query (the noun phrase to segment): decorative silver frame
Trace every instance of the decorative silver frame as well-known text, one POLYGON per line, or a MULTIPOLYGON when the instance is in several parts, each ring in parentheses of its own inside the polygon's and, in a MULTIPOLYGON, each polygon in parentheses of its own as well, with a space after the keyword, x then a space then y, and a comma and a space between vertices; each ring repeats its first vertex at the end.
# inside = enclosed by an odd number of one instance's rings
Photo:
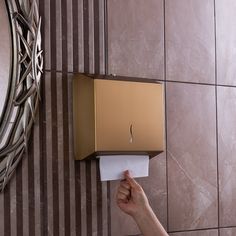
POLYGON ((2 191, 10 179, 23 156, 28 150, 27 145, 38 107, 40 98, 40 82, 43 71, 43 58, 41 46, 41 35, 40 31, 41 25, 41 21, 36 0, 5 0, 5 2, 8 12, 11 29, 12 47, 12 57, 11 72, 6 101, 0 121, 0 191, 2 191))

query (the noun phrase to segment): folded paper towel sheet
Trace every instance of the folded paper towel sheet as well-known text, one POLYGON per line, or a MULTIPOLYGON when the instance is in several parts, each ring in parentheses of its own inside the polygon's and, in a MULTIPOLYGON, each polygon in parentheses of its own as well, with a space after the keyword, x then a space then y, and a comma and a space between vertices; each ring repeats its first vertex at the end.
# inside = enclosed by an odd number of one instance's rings
POLYGON ((99 166, 100 168, 100 173, 101 181, 105 181, 122 179, 124 178, 123 174, 125 170, 129 170, 131 173, 133 177, 147 177, 149 173, 149 156, 139 155, 113 155, 111 156, 99 156, 100 160, 99 166))

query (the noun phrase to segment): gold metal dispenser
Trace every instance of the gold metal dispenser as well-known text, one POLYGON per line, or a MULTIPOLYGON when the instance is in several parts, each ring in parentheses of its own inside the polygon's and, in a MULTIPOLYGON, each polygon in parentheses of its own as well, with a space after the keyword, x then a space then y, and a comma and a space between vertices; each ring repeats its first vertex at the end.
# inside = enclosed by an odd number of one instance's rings
POLYGON ((158 154, 164 150, 164 93, 163 84, 155 82, 138 82, 119 80, 125 77, 108 77, 113 79, 94 78, 81 74, 77 74, 73 80, 73 108, 74 130, 74 151, 76 160, 82 160, 88 157, 99 155, 126 154, 138 154, 143 155, 147 154, 152 157, 158 154))

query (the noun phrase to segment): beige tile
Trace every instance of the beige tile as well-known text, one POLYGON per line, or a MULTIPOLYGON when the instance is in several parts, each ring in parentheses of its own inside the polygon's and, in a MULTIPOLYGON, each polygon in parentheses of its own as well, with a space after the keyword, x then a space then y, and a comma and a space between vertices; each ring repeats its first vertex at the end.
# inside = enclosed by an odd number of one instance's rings
POLYGON ((235 77, 236 75, 236 66, 235 68, 236 52, 235 48, 236 40, 236 17, 235 13, 236 9, 236 0, 216 0, 216 24, 217 42, 216 47, 217 45, 217 70, 218 76, 217 80, 218 84, 236 85, 235 77))
POLYGON ((144 2, 133 0, 126 1, 108 0, 108 38, 109 72, 110 73, 129 76, 147 77, 157 79, 163 79, 164 63, 164 46, 163 13, 164 13, 162 0, 148 0, 144 2))
POLYGON ((216 146, 216 121, 215 90, 214 86, 195 85, 172 83, 167 83, 167 130, 168 178, 168 185, 169 225, 169 231, 178 231, 213 227, 217 227, 217 169, 216 146))
POLYGON ((227 226, 236 225, 236 211, 234 207, 236 199, 236 167, 235 154, 236 148, 235 144, 236 136, 236 126, 235 128, 236 116, 235 108, 236 102, 236 88, 228 88, 218 87, 218 131, 219 153, 219 188, 220 206, 220 226, 227 226))
POLYGON ((220 229, 220 236, 235 236, 236 234, 236 228, 229 228, 225 229, 220 229))
POLYGON ((164 227, 167 228, 167 196, 166 175, 166 155, 167 154, 163 153, 155 157, 150 160, 149 174, 149 178, 141 178, 137 181, 140 183, 144 190, 149 200, 149 202, 152 208, 164 227))
POLYGON ((193 0, 180 0, 176 1, 170 0, 166 1, 166 41, 167 63, 167 79, 177 81, 186 81, 206 83, 214 83, 215 81, 214 73, 215 67, 215 48, 214 44, 215 42, 214 35, 214 1, 210 0, 201 0, 197 1, 193 0))
POLYGON ((171 233, 170 236, 218 236, 218 230, 216 229, 212 230, 205 230, 197 231, 187 232, 171 233))

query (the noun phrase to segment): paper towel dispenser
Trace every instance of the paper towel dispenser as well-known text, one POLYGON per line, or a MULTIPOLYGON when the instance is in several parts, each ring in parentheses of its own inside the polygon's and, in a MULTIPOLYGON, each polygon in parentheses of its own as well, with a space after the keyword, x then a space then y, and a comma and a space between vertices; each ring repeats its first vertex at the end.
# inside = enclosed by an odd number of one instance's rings
POLYGON ((81 160, 98 155, 127 154, 138 154, 143 155, 147 154, 151 157, 156 155, 162 152, 164 148, 164 93, 163 84, 154 81, 145 82, 125 81, 123 77, 119 77, 107 76, 103 78, 98 78, 91 76, 87 76, 83 74, 74 75, 73 82, 73 112, 74 134, 74 144, 75 160, 81 160))

